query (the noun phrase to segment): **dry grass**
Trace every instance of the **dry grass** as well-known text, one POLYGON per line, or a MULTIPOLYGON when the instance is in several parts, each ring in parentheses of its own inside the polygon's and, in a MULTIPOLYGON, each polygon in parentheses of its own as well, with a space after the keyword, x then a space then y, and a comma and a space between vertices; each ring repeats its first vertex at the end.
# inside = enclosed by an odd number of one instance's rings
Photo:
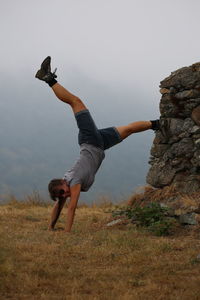
POLYGON ((200 212, 200 194, 196 192, 189 195, 187 194, 180 193, 180 191, 178 191, 172 186, 167 186, 163 188, 157 189, 153 188, 150 186, 144 186, 142 192, 140 193, 136 193, 131 196, 128 202, 129 205, 135 207, 140 206, 144 206, 148 203, 153 202, 165 203, 169 205, 171 207, 184 209, 191 208, 195 210, 199 210, 200 212))
POLYGON ((196 258, 200 251, 200 235, 198 227, 192 231, 185 228, 172 237, 155 237, 137 229, 132 225, 122 225, 108 229, 105 226, 111 215, 105 211, 109 208, 97 207, 88 208, 83 206, 77 209, 76 218, 72 234, 63 233, 66 212, 63 213, 55 232, 46 231, 51 210, 51 206, 36 205, 32 203, 27 204, 14 201, 10 204, 0 206, 0 299, 25 299, 67 300, 102 299, 138 300, 154 299, 159 300, 164 299, 171 300, 179 299, 184 300, 200 299, 200 263, 196 258))
POLYGON ((155 189, 150 186, 145 186, 142 191, 141 193, 137 193, 132 195, 129 200, 129 205, 134 206, 141 206, 145 205, 149 202, 166 202, 166 199, 178 198, 182 196, 181 195, 180 192, 177 192, 174 187, 170 186, 165 187, 161 189, 155 189))

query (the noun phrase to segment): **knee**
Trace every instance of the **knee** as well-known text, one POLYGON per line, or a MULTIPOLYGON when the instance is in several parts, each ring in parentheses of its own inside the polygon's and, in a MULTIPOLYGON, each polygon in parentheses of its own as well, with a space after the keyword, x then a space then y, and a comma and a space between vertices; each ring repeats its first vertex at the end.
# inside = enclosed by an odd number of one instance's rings
POLYGON ((76 112, 86 109, 87 109, 85 105, 84 104, 81 99, 75 96, 74 100, 72 104, 72 107, 75 113, 76 112))
POLYGON ((82 103, 83 105, 83 102, 80 98, 76 96, 74 100, 76 103, 77 104, 81 105, 82 103))
POLYGON ((127 136, 133 133, 133 130, 131 124, 128 124, 125 129, 125 132, 127 136))
POLYGON ((75 97, 73 103, 74 106, 81 106, 79 107, 84 106, 84 104, 82 100, 76 96, 75 97))

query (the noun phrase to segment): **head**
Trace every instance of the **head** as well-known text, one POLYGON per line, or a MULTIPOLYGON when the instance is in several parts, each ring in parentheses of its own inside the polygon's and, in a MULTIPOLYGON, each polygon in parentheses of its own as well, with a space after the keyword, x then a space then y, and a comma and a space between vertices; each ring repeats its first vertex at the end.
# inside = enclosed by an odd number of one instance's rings
POLYGON ((65 199, 70 196, 70 188, 67 182, 63 179, 55 179, 51 180, 48 186, 48 188, 50 195, 51 199, 55 201, 58 199, 60 200, 65 199))

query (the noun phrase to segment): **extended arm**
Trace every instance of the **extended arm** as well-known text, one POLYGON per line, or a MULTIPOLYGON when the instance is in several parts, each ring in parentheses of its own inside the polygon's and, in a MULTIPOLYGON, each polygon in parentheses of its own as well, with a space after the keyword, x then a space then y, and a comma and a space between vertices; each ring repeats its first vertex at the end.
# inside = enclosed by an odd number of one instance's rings
POLYGON ((50 224, 49 225, 49 230, 53 230, 58 219, 62 209, 63 208, 66 201, 66 199, 61 199, 63 200, 57 200, 57 201, 54 206, 52 211, 50 224))
POLYGON ((70 233, 73 222, 75 213, 75 212, 77 205, 80 194, 81 188, 81 184, 76 184, 70 188, 71 194, 70 198, 70 202, 68 206, 67 219, 66 227, 65 231, 70 233))

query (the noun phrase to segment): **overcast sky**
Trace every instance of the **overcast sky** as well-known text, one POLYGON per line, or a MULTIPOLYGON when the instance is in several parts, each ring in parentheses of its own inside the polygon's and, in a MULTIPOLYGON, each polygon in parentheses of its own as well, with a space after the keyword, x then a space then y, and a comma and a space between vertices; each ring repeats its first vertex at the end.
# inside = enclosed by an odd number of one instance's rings
MULTIPOLYGON (((22 135, 36 138, 42 134, 47 134, 49 127, 61 124, 73 130, 73 117, 70 110, 65 111, 62 103, 58 105, 51 91, 40 82, 33 77, 42 61, 47 55, 51 55, 53 68, 57 66, 59 82, 85 100, 100 126, 122 125, 136 119, 153 119, 159 117, 159 82, 176 69, 200 61, 200 40, 199 36, 200 20, 199 16, 200 4, 199 0, 100 0, 17 0, 0 0, 1 59, 0 70, 1 77, 0 120, 0 135, 4 136, 1 141, 5 151, 15 149, 15 142, 19 141, 22 135), (41 119, 49 124, 45 131, 41 119)), ((153 135, 144 133, 140 147, 148 150, 152 143, 153 135)), ((137 154, 134 150, 136 140, 127 141, 126 147, 131 152, 126 152, 127 157, 134 157, 137 161, 137 154)), ((145 161, 140 163, 145 166, 142 177, 146 171, 149 153, 146 152, 145 161)), ((74 142, 74 137, 68 135, 70 144, 74 142)), ((121 155, 126 150, 121 146, 121 155)), ((63 138, 59 130, 60 140, 60 144, 63 138)), ((42 152, 42 143, 38 145, 42 152)), ((117 173, 117 169, 112 172, 117 173)))
POLYGON ((98 0, 59 0, 55 1, 51 0, 27 0, 21 1, 1 0, 0 20, 1 30, 1 69, 7 72, 24 70, 33 71, 43 57, 50 55, 54 58, 56 66, 61 70, 65 66, 72 65, 94 79, 101 81, 112 82, 116 80, 122 84, 133 84, 133 82, 149 82, 157 87, 159 80, 164 76, 178 67, 190 64, 199 59, 199 27, 200 23, 199 16, 200 2, 196 0, 170 0, 166 1, 158 0, 98 0))

